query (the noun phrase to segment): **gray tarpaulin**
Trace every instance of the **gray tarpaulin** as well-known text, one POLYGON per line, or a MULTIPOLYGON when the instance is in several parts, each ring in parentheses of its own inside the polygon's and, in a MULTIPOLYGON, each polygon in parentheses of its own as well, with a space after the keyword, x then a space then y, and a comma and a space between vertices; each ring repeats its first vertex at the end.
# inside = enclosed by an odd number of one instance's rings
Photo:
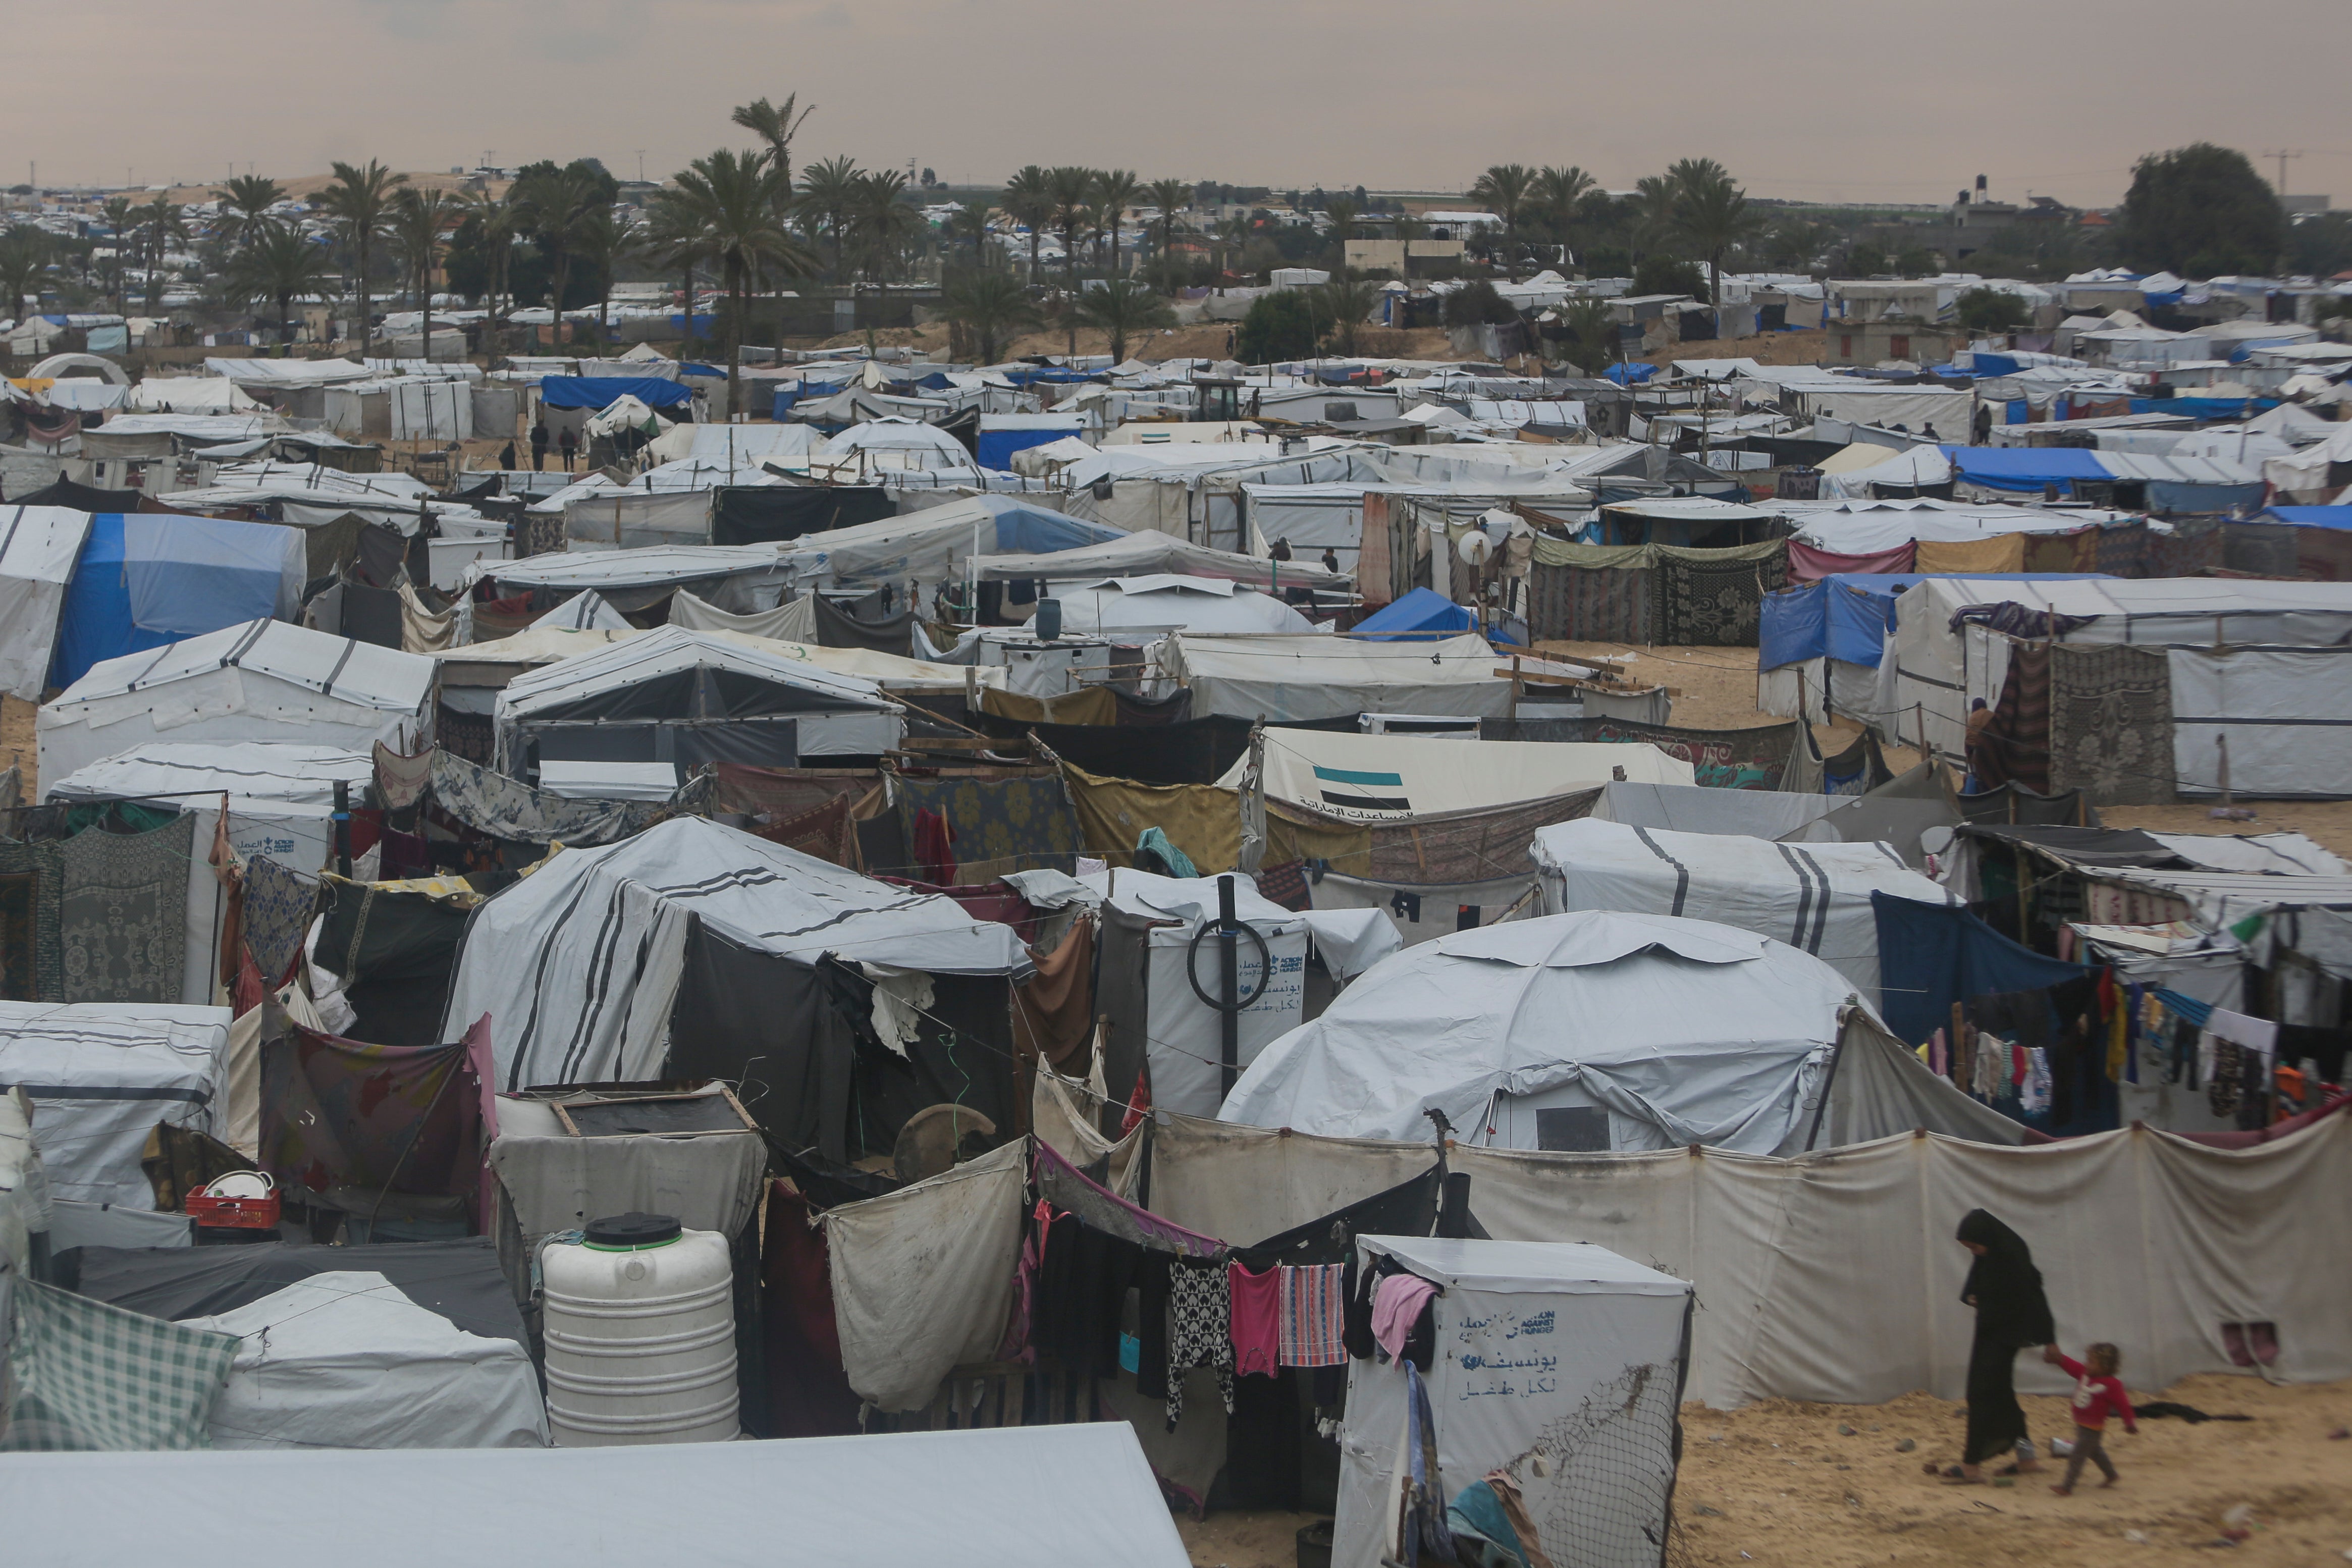
MULTIPOLYGON (((607 1136, 519 1135, 504 1131, 490 1146, 489 1158, 525 1239, 581 1227, 594 1218, 634 1211, 673 1215, 687 1228, 734 1236, 756 1210, 766 1158, 765 1144, 756 1132, 607 1136)), ((502 1130, 519 1102, 504 1101, 500 1106, 502 1130)))

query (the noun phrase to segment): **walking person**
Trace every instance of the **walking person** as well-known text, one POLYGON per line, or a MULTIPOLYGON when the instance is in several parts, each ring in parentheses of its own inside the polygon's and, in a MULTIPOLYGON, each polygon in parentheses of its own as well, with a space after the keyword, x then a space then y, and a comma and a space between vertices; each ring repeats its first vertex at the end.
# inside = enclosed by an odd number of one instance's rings
POLYGON ((503 445, 499 454, 499 465, 503 471, 513 471, 516 466, 516 449, 513 442, 510 438, 503 445))
POLYGON ((2032 1473, 2039 1470, 2014 1385, 2015 1359, 2021 1349, 2051 1343, 2056 1336, 2041 1275, 2022 1238, 1984 1209, 1973 1209, 1960 1221, 1956 1239, 1975 1257, 1960 1299, 1977 1311, 1966 1388, 1967 1428, 1961 1464, 1945 1470, 1945 1479, 1964 1483, 1981 1482, 1985 1462, 2015 1452, 2015 1473, 2032 1473))
POLYGON ((559 444, 564 472, 569 473, 574 472, 578 444, 576 433, 568 425, 561 434, 559 444))
POLYGON ((2120 1350, 2111 1343, 2096 1343, 2086 1347, 2084 1362, 2075 1362, 2053 1344, 2044 1347, 2043 1360, 2059 1366, 2078 1381, 2071 1406, 2075 1432, 2063 1480, 2051 1489, 2057 1496, 2070 1496, 2086 1461, 2095 1462, 2103 1475, 2102 1489, 2114 1487, 2120 1477, 2105 1449, 2105 1424, 2110 1414, 2120 1416, 2126 1432, 2137 1436, 2137 1416, 2119 1376, 2120 1350))
POLYGON ((534 472, 543 471, 545 459, 550 442, 550 434, 542 417, 534 425, 530 434, 530 443, 532 458, 532 467, 534 472))

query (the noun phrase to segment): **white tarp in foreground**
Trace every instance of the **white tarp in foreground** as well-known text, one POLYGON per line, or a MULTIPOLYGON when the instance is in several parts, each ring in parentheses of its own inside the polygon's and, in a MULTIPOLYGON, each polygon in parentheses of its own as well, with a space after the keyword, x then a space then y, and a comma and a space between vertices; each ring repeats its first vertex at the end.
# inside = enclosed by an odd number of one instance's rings
POLYGON ((670 1562, 715 1568, 810 1568, 860 1554, 880 1563, 958 1564, 960 1568, 1032 1568, 1039 1563, 1118 1563, 1139 1568, 1186 1568, 1190 1559, 1132 1430, 1122 1423, 1099 1423, 786 1440, 561 1449, 24 1454, 0 1468, 0 1515, 9 1519, 13 1552, 57 1568, 134 1563, 152 1553, 157 1520, 172 1521, 173 1568, 250 1568, 257 1539, 291 1561, 333 1563, 340 1568, 415 1568, 421 1563, 507 1563, 518 1568, 633 1568, 670 1562), (362 1521, 322 1500, 366 1495, 402 1500, 362 1521))
POLYGON ((1366 712, 1466 716, 1511 716, 1514 698, 1511 682, 1496 676, 1497 658, 1485 639, 1471 633, 1433 643, 1380 643, 1322 635, 1282 636, 1215 636, 1183 633, 1168 638, 1159 656, 1165 674, 1192 687, 1194 717, 1221 715, 1283 723, 1355 716, 1366 712))
MULTIPOLYGON (((1360 821, 1393 821, 1435 813, 1473 810, 1541 799, 1607 783, 1620 768, 1624 778, 1643 784, 1692 785, 1693 766, 1650 745, 1486 741, 1271 727, 1265 732, 1265 786, 1268 796, 1322 814, 1360 821)), ((1217 782, 1223 788, 1239 788, 1248 767, 1244 757, 1217 782)))

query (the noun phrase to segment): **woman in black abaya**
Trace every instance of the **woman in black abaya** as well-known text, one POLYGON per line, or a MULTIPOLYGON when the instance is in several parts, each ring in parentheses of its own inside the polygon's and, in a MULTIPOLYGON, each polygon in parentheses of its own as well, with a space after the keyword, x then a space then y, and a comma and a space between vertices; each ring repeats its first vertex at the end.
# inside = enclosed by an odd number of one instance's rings
MULTIPOLYGON (((1961 1220, 1956 1239, 1976 1257, 1962 1291, 1962 1300, 1976 1310, 1975 1330, 1967 1380, 1967 1433, 1962 1465, 1947 1474, 1957 1479, 1981 1480, 1983 1464, 2016 1449, 2027 1440, 2026 1421, 2012 1384, 2015 1358, 2021 1349, 2055 1341, 2054 1326, 2039 1272, 2025 1240, 1987 1211, 1975 1208, 1961 1220)), ((2025 1472, 2040 1469, 2035 1460, 2023 1458, 2017 1467, 2025 1472)))

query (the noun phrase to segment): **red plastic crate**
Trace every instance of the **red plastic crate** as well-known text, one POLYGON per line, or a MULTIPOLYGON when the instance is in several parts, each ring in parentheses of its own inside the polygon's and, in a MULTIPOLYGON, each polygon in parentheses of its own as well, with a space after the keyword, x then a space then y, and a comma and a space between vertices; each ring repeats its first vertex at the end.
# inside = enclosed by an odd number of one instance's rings
POLYGON ((198 1225, 210 1228, 275 1229, 280 1222, 281 1203, 279 1194, 275 1189, 259 1197, 215 1197, 205 1191, 189 1195, 185 1201, 186 1212, 198 1225))

